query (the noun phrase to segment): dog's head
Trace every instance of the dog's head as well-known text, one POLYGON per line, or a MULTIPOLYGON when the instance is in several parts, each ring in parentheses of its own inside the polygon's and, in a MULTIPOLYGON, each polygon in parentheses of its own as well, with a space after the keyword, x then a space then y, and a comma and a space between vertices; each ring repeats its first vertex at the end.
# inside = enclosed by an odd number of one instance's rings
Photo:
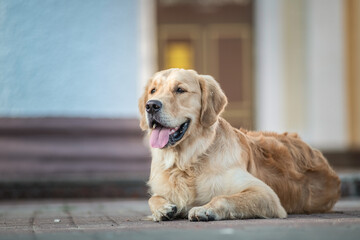
POLYGON ((139 108, 141 116, 140 123, 140 127, 144 130, 148 130, 150 134, 150 145, 155 148, 163 148, 175 146, 186 140, 187 137, 193 132, 199 132, 200 128, 205 129, 211 127, 217 120, 227 103, 226 97, 215 79, 210 76, 197 74, 194 70, 174 69, 168 69, 157 73, 148 81, 143 94, 139 101, 139 108))

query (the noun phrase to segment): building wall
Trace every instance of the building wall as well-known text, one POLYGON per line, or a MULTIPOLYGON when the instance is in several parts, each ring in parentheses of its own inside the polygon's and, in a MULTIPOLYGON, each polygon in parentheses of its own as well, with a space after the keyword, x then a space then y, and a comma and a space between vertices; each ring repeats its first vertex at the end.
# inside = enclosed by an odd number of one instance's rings
MULTIPOLYGON (((56 0, 1 0, 0 11, 0 117, 37 117, 56 116, 79 117, 110 117, 131 118, 137 116, 137 99, 145 82, 156 69, 156 13, 154 0, 129 1, 125 0, 74 0, 65 2, 56 0)), ((344 8, 342 0, 256 0, 255 41, 256 58, 255 65, 256 126, 258 130, 277 131, 297 131, 310 144, 323 149, 342 149, 348 146, 348 136, 354 128, 349 126, 358 119, 357 102, 348 109, 346 100, 345 53, 344 8), (354 112, 351 122, 347 119, 349 114, 346 110, 354 112)), ((348 88, 357 89, 357 81, 348 88)), ((353 96, 357 99, 358 94, 353 90, 353 96)))
POLYGON ((294 131, 313 146, 323 149, 345 149, 348 145, 347 116, 345 65, 345 49, 344 45, 345 33, 345 27, 343 11, 343 2, 339 0, 310 0, 306 1, 268 0, 257 0, 256 5, 256 50, 257 54, 256 75, 256 104, 257 120, 256 125, 259 130, 274 131, 294 131))
POLYGON ((307 43, 307 58, 306 62, 307 80, 308 116, 307 120, 309 138, 323 148, 343 148, 347 146, 348 142, 347 122, 346 91, 345 66, 345 29, 343 5, 343 1, 339 0, 307 0, 307 35, 306 39, 307 43))
POLYGON ((1 0, 0 7, 0 117, 33 117, 56 116, 83 117, 136 117, 137 113, 138 55, 138 1, 118 0, 73 0, 69 1, 47 0, 1 0))

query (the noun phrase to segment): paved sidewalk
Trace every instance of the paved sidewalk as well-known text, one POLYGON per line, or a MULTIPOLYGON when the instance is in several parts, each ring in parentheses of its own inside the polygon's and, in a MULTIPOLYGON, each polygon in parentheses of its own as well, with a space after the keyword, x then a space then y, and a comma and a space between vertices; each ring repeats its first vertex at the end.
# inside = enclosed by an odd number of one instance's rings
POLYGON ((335 207, 334 212, 325 214, 299 215, 290 215, 288 219, 259 219, 206 222, 190 222, 186 220, 180 220, 156 223, 151 221, 141 220, 150 214, 146 200, 120 200, 67 200, 61 201, 57 200, 10 202, 0 202, 0 239, 114 239, 207 239, 238 239, 242 238, 261 239, 359 239, 360 233, 360 199, 341 200, 335 207))

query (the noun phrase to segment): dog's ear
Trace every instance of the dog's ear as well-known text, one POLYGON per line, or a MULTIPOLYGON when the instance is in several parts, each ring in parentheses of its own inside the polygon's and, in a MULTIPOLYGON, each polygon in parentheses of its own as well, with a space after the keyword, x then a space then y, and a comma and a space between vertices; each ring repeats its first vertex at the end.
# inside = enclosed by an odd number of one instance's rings
POLYGON ((202 96, 201 101, 202 106, 201 109, 200 122, 203 126, 208 127, 212 126, 216 122, 218 117, 224 109, 227 103, 227 99, 225 95, 219 85, 213 77, 206 75, 199 75, 199 81, 201 89, 202 96))
POLYGON ((150 84, 152 80, 151 78, 147 83, 144 89, 144 91, 142 95, 139 99, 138 102, 138 106, 140 114, 140 127, 143 131, 144 130, 148 129, 148 126, 145 114, 145 107, 148 100, 148 96, 150 84))

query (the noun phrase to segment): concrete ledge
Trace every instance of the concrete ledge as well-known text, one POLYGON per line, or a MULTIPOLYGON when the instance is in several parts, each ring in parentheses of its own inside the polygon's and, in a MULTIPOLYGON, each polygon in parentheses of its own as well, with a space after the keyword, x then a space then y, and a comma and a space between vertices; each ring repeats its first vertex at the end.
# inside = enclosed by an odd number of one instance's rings
POLYGON ((360 197, 360 171, 355 171, 357 172, 344 173, 340 173, 339 176, 341 180, 341 189, 342 197, 360 197))
MULTIPOLYGON (((0 198, 5 199, 32 198, 76 198, 111 197, 147 197, 146 183, 150 170, 150 154, 143 141, 143 135, 139 127, 138 119, 98 119, 76 118, 0 118, 0 198)), ((350 150, 341 152, 325 152, 324 154, 335 169, 339 169, 340 176, 342 181, 342 196, 360 196, 360 151, 350 150)))
POLYGON ((146 184, 146 179, 141 179, 140 177, 135 179, 67 179, 53 180, 55 179, 45 180, 45 179, 33 181, 26 180, 24 181, 4 181, 0 182, 0 199, 4 200, 7 199, 78 199, 99 198, 103 197, 112 198, 146 198, 149 196, 146 184))
MULTIPOLYGON (((146 185, 148 178, 147 174, 138 173, 137 174, 125 175, 100 175, 78 176, 65 175, 55 178, 53 176, 47 177, 46 176, 29 178, 0 179, 0 199, 42 199, 81 198, 99 198, 103 197, 112 198, 148 198, 148 189, 146 185)), ((339 176, 342 182, 341 189, 342 197, 360 197, 360 172, 354 172, 350 173, 340 173, 339 176)))

